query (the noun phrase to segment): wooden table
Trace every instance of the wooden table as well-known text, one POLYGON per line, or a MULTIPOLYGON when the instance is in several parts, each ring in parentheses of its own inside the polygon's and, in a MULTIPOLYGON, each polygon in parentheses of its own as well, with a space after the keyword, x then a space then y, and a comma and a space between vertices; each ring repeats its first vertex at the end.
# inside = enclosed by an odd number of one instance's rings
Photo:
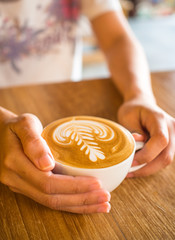
MULTIPOLYGON (((112 208, 110 214, 103 214, 81 215, 55 211, 45 207, 22 195, 13 193, 4 185, 0 183, 0 240, 14 239, 23 240, 29 239, 46 240, 67 240, 71 239, 78 240, 91 239, 95 240, 134 239, 159 239, 175 239, 175 161, 170 166, 153 176, 135 179, 126 179, 112 194, 112 198, 111 202, 112 208)), ((37 115, 44 125, 56 119, 73 115, 90 115, 108 118, 112 120, 116 120, 116 113, 118 108, 122 101, 120 96, 110 79, 101 80, 85 81, 75 83, 54 84, 11 88, 0 90, 0 105, 20 114, 25 112, 29 112, 37 115)), ((175 117, 175 72, 157 73, 152 74, 153 88, 159 105, 169 113, 175 117)))

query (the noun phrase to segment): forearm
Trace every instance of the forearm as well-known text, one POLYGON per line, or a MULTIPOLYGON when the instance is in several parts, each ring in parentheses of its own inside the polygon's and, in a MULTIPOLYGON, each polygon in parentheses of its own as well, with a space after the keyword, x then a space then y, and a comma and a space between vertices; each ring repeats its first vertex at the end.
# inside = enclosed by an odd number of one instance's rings
POLYGON ((149 96, 149 98, 154 99, 151 86, 150 74, 144 53, 142 48, 136 39, 129 38, 128 36, 123 36, 116 40, 116 41, 105 53, 110 71, 113 79, 117 87, 120 91, 124 99, 127 100, 138 96, 143 95, 149 96))
POLYGON ((112 75, 112 77, 117 87, 121 92, 125 100, 132 98, 139 95, 149 95, 150 98, 154 98, 153 97, 151 86, 150 76, 145 56, 142 48, 131 30, 129 25, 127 21, 121 12, 108 12, 92 21, 92 26, 95 33, 100 46, 105 55, 107 59, 108 65, 112 75))

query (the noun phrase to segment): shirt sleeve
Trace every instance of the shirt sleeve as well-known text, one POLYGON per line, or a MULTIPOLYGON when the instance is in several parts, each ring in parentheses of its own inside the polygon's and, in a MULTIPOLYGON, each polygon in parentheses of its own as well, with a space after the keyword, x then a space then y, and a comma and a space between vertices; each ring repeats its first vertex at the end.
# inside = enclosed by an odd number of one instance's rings
POLYGON ((82 14, 89 18, 91 20, 96 17, 106 12, 111 11, 122 11, 121 6, 119 2, 119 0, 81 0, 82 12, 82 14))

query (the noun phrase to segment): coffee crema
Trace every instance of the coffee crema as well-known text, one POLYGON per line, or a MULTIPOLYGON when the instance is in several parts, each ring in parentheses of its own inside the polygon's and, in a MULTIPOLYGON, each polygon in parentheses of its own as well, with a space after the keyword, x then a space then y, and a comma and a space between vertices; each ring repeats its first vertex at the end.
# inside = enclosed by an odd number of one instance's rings
POLYGON ((65 165, 82 168, 90 168, 92 169, 109 167, 113 165, 117 164, 123 161, 129 157, 134 150, 134 141, 130 134, 123 127, 112 121, 101 118, 84 116, 77 116, 75 117, 70 117, 58 120, 48 125, 43 131, 42 136, 46 141, 56 161, 61 163, 65 165))

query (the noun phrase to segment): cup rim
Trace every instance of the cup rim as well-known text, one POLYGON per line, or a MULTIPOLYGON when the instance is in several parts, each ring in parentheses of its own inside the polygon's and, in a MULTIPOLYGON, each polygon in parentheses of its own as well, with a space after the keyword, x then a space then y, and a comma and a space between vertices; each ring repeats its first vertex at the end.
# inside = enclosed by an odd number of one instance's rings
POLYGON ((135 153, 136 149, 136 142, 133 136, 130 131, 120 124, 112 120, 100 117, 93 116, 87 115, 75 115, 77 116, 72 116, 61 118, 51 122, 52 123, 47 124, 43 129, 43 132, 45 128, 51 124, 53 124, 53 123, 63 119, 67 119, 75 117, 85 118, 89 118, 104 119, 106 121, 113 122, 113 123, 118 125, 122 128, 130 135, 133 140, 134 146, 134 148, 131 154, 125 159, 119 163, 113 165, 108 167, 98 168, 86 168, 78 167, 70 165, 65 164, 55 160, 55 163, 67 168, 70 168, 76 170, 87 171, 91 170, 92 171, 102 171, 113 168, 113 167, 122 165, 123 164, 135 153))

